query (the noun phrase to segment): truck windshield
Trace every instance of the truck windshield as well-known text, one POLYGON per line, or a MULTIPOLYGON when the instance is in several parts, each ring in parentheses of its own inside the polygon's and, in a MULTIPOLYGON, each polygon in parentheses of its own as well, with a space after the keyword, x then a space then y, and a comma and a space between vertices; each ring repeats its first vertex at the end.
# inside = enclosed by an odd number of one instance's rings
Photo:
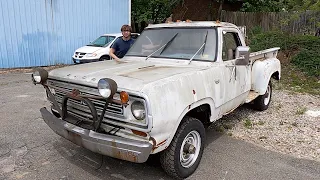
POLYGON ((195 28, 191 29, 183 28, 164 28, 160 29, 148 29, 143 32, 136 41, 132 47, 125 56, 134 56, 162 58, 166 58, 181 59, 190 60, 191 58, 195 61, 198 60, 211 61, 215 61, 216 57, 217 47, 217 34, 215 28, 195 28), (201 51, 198 49, 201 48, 201 51))
POLYGON ((101 36, 86 46, 92 46, 101 47, 105 46, 111 42, 111 41, 115 39, 115 36, 101 36))

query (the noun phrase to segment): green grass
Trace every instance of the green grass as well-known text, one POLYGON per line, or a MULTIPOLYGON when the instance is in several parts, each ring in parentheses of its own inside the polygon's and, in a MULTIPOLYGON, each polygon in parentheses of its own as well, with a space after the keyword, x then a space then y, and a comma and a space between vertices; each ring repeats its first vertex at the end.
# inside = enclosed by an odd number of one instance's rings
POLYGON ((313 76, 310 76, 303 72, 298 68, 294 66, 291 64, 285 64, 283 65, 282 66, 282 73, 281 77, 280 82, 277 86, 276 89, 285 89, 300 93, 307 93, 315 95, 320 95, 320 80, 313 76))
POLYGON ((251 129, 253 125, 251 120, 247 118, 246 118, 244 122, 244 126, 249 129, 251 129))
POLYGON ((296 112, 297 115, 303 115, 307 110, 307 108, 305 107, 299 107, 299 108, 296 112))

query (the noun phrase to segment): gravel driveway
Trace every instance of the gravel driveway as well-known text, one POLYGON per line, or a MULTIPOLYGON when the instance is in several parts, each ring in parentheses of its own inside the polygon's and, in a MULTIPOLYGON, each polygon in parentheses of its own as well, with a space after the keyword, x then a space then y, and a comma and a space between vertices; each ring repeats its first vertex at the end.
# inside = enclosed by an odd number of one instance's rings
POLYGON ((216 125, 212 126, 220 131, 224 130, 229 135, 237 139, 241 139, 273 151, 291 155, 295 157, 313 160, 320 161, 320 97, 306 94, 299 94, 284 90, 273 90, 272 103, 268 110, 261 112, 250 109, 250 105, 244 105, 232 113, 224 117, 216 125))

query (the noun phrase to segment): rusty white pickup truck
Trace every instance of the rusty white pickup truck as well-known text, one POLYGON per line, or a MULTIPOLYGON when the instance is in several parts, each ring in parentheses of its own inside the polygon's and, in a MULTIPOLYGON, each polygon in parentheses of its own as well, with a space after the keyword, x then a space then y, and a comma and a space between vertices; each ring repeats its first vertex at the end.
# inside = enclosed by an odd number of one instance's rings
POLYGON ((266 110, 270 104, 272 90, 271 77, 279 81, 281 68, 279 60, 276 58, 279 48, 274 48, 251 53, 240 30, 233 24, 222 22, 192 22, 191 21, 151 25, 146 28, 130 49, 124 58, 119 62, 113 60, 65 67, 48 72, 41 68, 36 68, 32 75, 33 83, 43 85, 52 107, 40 109, 44 122, 56 133, 78 145, 97 153, 137 163, 144 163, 151 154, 160 153, 160 161, 164 170, 170 175, 176 178, 185 178, 192 174, 199 165, 203 153, 205 142, 205 127, 245 103, 251 103, 256 110, 266 110))

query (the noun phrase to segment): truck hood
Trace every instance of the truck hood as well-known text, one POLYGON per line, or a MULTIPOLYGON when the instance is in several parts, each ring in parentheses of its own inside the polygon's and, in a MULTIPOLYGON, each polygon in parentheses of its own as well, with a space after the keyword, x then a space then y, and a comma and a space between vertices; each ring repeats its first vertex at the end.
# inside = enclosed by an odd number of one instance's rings
POLYGON ((76 52, 87 53, 94 53, 96 51, 103 49, 103 47, 88 46, 84 46, 76 50, 76 52))
POLYGON ((139 92, 148 84, 153 83, 153 82, 180 74, 203 69, 207 69, 207 67, 196 66, 178 65, 167 64, 161 63, 162 64, 146 61, 130 61, 123 63, 118 63, 114 61, 102 61, 104 62, 99 62, 83 64, 79 65, 74 65, 50 71, 49 78, 72 82, 91 86, 97 86, 98 81, 102 78, 111 78, 117 83, 118 87, 122 89, 135 91, 139 92))

